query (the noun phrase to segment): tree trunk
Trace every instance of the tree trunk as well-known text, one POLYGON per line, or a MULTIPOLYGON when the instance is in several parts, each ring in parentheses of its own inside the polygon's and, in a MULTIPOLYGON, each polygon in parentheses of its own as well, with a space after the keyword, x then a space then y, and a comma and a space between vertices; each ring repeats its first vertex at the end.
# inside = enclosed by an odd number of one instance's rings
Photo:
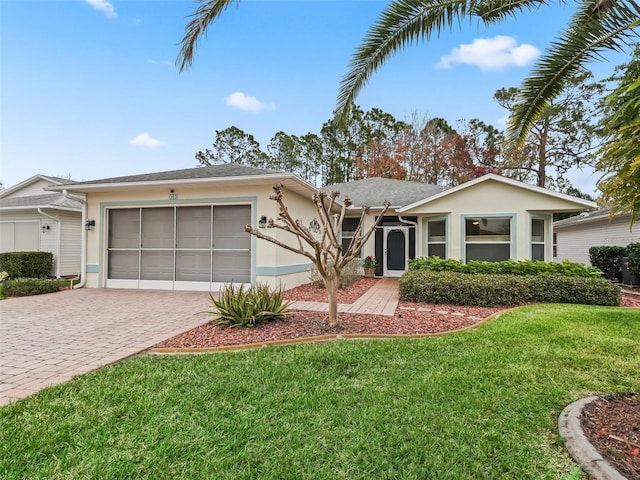
POLYGON ((339 276, 334 275, 332 278, 325 279, 325 284, 328 296, 328 306, 329 310, 328 325, 330 327, 336 327, 338 324, 338 314, 337 310, 338 304, 337 294, 340 280, 339 276))

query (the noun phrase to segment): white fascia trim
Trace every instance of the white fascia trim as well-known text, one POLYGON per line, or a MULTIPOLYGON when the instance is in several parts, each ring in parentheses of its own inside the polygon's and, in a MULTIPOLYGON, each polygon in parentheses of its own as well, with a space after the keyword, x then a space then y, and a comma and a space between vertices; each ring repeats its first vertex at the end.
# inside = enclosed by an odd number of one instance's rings
POLYGON ((594 202, 553 191, 533 185, 528 184, 494 174, 487 174, 432 196, 401 208, 397 210, 402 213, 411 209, 431 202, 486 181, 493 180, 505 184, 553 197, 566 201, 570 201, 586 208, 593 209, 597 208, 597 204, 594 202))
POLYGON ((0 212, 5 211, 19 211, 24 210, 22 211, 44 209, 67 211, 82 213, 82 209, 77 209, 65 207, 59 207, 48 205, 35 205, 33 206, 24 206, 4 207, 0 207, 0 212))
POLYGON ((105 190, 141 188, 145 187, 149 188, 161 186, 196 185, 218 183, 225 183, 232 184, 236 183, 251 184, 261 184, 276 181, 282 182, 286 180, 290 180, 307 189, 311 192, 319 190, 313 185, 294 174, 286 174, 279 174, 251 175, 243 176, 213 177, 182 179, 158 180, 131 182, 107 183, 89 183, 85 184, 79 183, 71 185, 51 186, 46 190, 57 191, 67 190, 77 192, 88 192, 92 191, 105 190))
MULTIPOLYGON (((594 217, 582 217, 571 222, 561 223, 565 220, 561 220, 553 223, 553 230, 559 229, 575 227, 579 227, 581 225, 595 223, 597 222, 610 223, 617 220, 623 220, 626 222, 628 222, 630 218, 630 214, 620 214, 622 215, 617 215, 612 218, 607 215, 600 216, 594 217)), ((640 219, 638 219, 633 223, 639 223, 640 219)))

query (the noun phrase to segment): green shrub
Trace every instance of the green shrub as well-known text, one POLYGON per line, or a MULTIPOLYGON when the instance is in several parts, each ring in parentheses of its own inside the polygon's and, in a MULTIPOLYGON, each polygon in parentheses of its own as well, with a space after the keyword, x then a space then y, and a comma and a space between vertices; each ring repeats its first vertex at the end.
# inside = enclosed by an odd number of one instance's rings
POLYGON ((289 304, 284 299, 284 291, 280 288, 272 291, 267 284, 257 284, 248 288, 243 285, 237 286, 225 285, 218 300, 210 295, 215 311, 210 312, 213 316, 217 326, 239 326, 250 327, 263 323, 284 319, 287 314, 286 310, 289 304))
POLYGON ((436 272, 424 270, 415 270, 405 273, 400 280, 400 296, 401 300, 425 303, 481 306, 514 305, 529 303, 566 303, 595 305, 616 306, 620 304, 620 288, 606 280, 599 278, 571 277, 559 275, 521 275, 483 274, 470 275, 457 272, 436 272))
POLYGON ((67 286, 68 282, 60 280, 53 280, 37 278, 18 278, 3 282, 3 295, 6 297, 19 297, 43 294, 55 292, 61 290, 67 286))
POLYGON ((572 277, 591 277, 595 278, 601 276, 597 268, 585 266, 581 263, 565 260, 561 263, 525 260, 517 262, 512 260, 507 260, 498 262, 480 261, 470 261, 465 264, 461 260, 443 259, 436 257, 422 257, 409 262, 409 270, 446 271, 474 274, 495 274, 518 275, 558 275, 572 277))
POLYGON ((628 267, 629 271, 634 274, 640 275, 640 243, 632 243, 627 246, 627 254, 629 262, 628 267))
POLYGON ((10 278, 16 279, 19 278, 46 278, 51 274, 53 266, 53 254, 50 252, 5 252, 0 254, 0 271, 6 271, 10 278))
POLYGON ((594 246, 589 249, 589 256, 591 264, 602 272, 605 278, 621 281, 622 277, 622 265, 621 267, 622 257, 627 256, 627 248, 618 246, 594 246))

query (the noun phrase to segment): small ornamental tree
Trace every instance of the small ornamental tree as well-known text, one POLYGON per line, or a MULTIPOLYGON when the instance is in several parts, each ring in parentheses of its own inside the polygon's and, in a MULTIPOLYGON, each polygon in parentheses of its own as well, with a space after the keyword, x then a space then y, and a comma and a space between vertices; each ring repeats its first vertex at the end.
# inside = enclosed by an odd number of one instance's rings
POLYGON ((279 207, 279 215, 277 219, 268 219, 267 228, 277 228, 293 234, 297 239, 298 245, 289 245, 249 225, 244 228, 250 234, 308 258, 312 261, 322 278, 327 291, 329 308, 328 325, 332 327, 338 326, 337 306, 338 308, 337 293, 340 283, 340 274, 344 267, 352 260, 358 256, 361 249, 371 236, 380 222, 389 207, 389 202, 385 201, 384 206, 377 219, 367 231, 363 232, 364 217, 369 214, 369 207, 363 207, 359 224, 347 249, 343 251, 340 235, 347 208, 353 204, 347 196, 343 199, 339 213, 333 213, 335 207, 339 205, 336 199, 340 192, 334 191, 328 193, 321 191, 314 193, 312 198, 318 214, 317 218, 320 226, 319 233, 315 234, 306 227, 301 220, 292 218, 285 204, 281 183, 273 187, 275 194, 269 198, 276 201, 279 207))

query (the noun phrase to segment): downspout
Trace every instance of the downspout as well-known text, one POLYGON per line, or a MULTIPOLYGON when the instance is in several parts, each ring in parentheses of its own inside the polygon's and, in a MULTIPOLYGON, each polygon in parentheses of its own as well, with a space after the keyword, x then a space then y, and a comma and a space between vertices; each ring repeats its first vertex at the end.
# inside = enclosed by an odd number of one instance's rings
POLYGON ((70 195, 66 189, 62 190, 62 195, 71 200, 80 202, 82 205, 81 228, 83 229, 83 234, 81 238, 81 275, 80 282, 72 287, 75 289, 83 288, 86 284, 87 270, 87 231, 85 228, 87 217, 87 207, 86 198, 83 198, 70 195))
POLYGON ((53 216, 49 214, 44 212, 39 206, 36 211, 43 216, 49 218, 58 224, 56 231, 56 273, 56 278, 60 278, 60 257, 61 247, 60 243, 61 237, 61 231, 60 233, 61 227, 60 220, 53 216))

